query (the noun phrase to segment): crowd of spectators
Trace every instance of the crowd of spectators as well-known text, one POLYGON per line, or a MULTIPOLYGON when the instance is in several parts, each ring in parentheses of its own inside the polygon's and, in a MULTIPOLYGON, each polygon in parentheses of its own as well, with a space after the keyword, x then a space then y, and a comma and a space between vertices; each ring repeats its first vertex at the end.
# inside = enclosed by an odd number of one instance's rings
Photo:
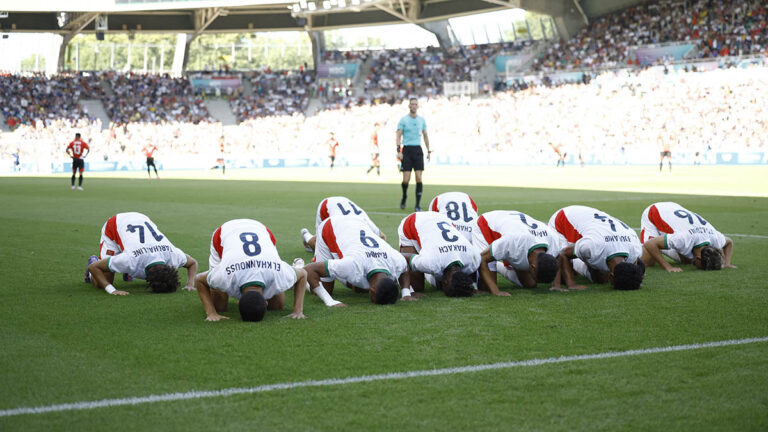
MULTIPOLYGON (((758 64, 747 68, 732 67, 700 72, 682 70, 665 73, 660 68, 602 73, 589 82, 552 87, 533 85, 522 91, 497 93, 490 97, 473 99, 422 98, 419 114, 425 116, 435 158, 461 158, 479 163, 554 163, 553 145, 560 146, 571 155, 580 154, 603 162, 655 160, 663 143, 670 143, 675 155, 724 151, 768 151, 768 64, 758 64)), ((199 157, 203 161, 213 161, 220 137, 225 136, 227 158, 311 157, 324 164, 327 154, 326 138, 333 131, 340 144, 338 157, 367 161, 370 135, 375 121, 383 124, 378 140, 383 147, 394 146, 396 123, 408 111, 405 102, 393 104, 369 104, 342 109, 323 111, 312 117, 300 115, 269 115, 245 120, 238 126, 227 128, 213 122, 136 122, 101 132, 95 123, 73 124, 63 119, 46 124, 22 125, 17 131, 19 142, 35 146, 35 156, 48 154, 64 160, 63 149, 76 131, 81 131, 86 140, 92 142, 93 158, 141 160, 140 149, 149 142, 157 145, 163 158, 199 157)), ((382 151, 382 164, 394 163, 394 153, 382 151)))
POLYGON ((204 103, 204 99, 201 92, 194 89, 187 78, 174 78, 167 75, 163 75, 107 72, 104 76, 109 82, 114 95, 104 96, 103 100, 106 111, 113 123, 124 124, 131 122, 186 122, 197 123, 201 121, 212 121, 204 103))
POLYGON ((64 74, 48 77, 42 74, 22 75, 0 75, 0 110, 3 114, 9 127, 13 129, 23 124, 30 125, 35 125, 39 122, 50 122, 56 119, 64 119, 73 123, 84 118, 89 118, 89 114, 77 103, 80 98, 97 99, 104 95, 98 77, 91 74, 64 74))
POLYGON ((706 58, 733 55, 768 54, 768 31, 765 0, 723 0, 719 1, 705 0, 661 0, 640 4, 597 18, 571 39, 554 42, 534 60, 533 70, 547 72, 586 68, 609 68, 637 64, 633 48, 644 45, 654 45, 679 42, 688 42, 696 45, 696 51, 692 53, 693 57, 706 58))
POLYGON ((245 92, 230 96, 230 106, 238 122, 253 118, 276 115, 291 115, 305 112, 310 98, 314 96, 316 90, 314 72, 303 69, 292 71, 287 70, 275 71, 270 70, 258 71, 242 74, 241 78, 250 82, 252 94, 245 92))

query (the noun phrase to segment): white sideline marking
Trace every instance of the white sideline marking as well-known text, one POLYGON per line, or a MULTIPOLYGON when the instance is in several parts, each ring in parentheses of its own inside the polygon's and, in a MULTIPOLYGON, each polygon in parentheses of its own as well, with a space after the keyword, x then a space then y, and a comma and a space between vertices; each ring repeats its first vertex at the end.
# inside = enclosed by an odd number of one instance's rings
POLYGON ((730 236, 743 237, 751 238, 768 239, 768 236, 764 235, 745 234, 731 233, 725 233, 726 236, 730 236))
POLYGON ((281 383, 251 387, 236 388, 208 391, 193 391, 136 397, 87 401, 32 407, 22 407, 0 411, 0 418, 26 414, 38 414, 140 404, 216 397, 243 394, 251 394, 298 388, 331 386, 358 383, 456 374, 519 367, 535 366, 586 360, 603 359, 708 348, 768 342, 768 337, 741 339, 711 342, 603 353, 556 357, 450 368, 381 374, 342 378, 281 383))

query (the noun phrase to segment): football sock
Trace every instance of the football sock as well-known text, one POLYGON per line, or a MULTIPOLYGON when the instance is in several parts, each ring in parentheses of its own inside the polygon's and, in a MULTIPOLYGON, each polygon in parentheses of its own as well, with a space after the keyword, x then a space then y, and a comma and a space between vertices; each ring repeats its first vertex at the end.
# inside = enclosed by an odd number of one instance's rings
POLYGON ((404 203, 406 202, 407 194, 408 183, 401 183, 402 191, 402 197, 401 202, 404 203))
POLYGON ((71 186, 73 186, 74 188, 75 182, 76 174, 75 176, 74 172, 71 178, 71 186))
POLYGON ((416 206, 420 208, 420 202, 422 195, 423 187, 423 183, 421 182, 417 182, 416 185, 416 206))
POLYGON ((83 176, 84 175, 80 174, 79 179, 78 186, 82 186, 83 180, 83 176))

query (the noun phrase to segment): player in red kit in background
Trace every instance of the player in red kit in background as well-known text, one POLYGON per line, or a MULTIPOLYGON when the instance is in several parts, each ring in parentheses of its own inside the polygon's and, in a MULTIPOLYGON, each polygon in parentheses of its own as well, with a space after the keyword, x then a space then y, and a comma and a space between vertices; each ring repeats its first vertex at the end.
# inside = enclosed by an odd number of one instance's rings
POLYGON ((329 147, 330 169, 333 169, 335 161, 336 155, 336 150, 339 145, 338 141, 336 140, 333 132, 330 132, 330 136, 326 143, 329 147))
POLYGON ((374 126, 374 130, 371 137, 371 144, 370 149, 372 160, 371 165, 365 174, 369 174, 374 168, 377 170, 377 175, 381 176, 380 175, 380 163, 379 158, 380 154, 378 138, 378 135, 380 127, 380 123, 376 122, 374 126))
POLYGON ((83 190, 82 185, 83 181, 84 161, 83 159, 87 156, 90 150, 88 145, 85 141, 81 139, 81 134, 76 132, 75 138, 68 146, 66 149, 66 153, 72 158, 72 168, 71 187, 74 191, 75 187, 76 189, 75 182, 76 171, 79 170, 79 180, 77 188, 79 190, 83 190))
POLYGON ((142 151, 146 157, 146 161, 148 177, 151 179, 151 174, 150 167, 153 168, 157 178, 159 179, 159 175, 155 163, 153 155, 158 148, 154 144, 149 143, 144 147, 142 151))

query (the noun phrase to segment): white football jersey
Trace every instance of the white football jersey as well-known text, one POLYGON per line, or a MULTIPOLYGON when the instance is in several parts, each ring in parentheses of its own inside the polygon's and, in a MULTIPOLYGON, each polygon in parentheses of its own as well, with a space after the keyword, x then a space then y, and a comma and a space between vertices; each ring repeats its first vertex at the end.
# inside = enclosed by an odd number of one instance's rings
POLYGON ((109 271, 123 273, 139 279, 146 279, 146 270, 153 265, 162 264, 176 268, 183 267, 187 262, 187 255, 172 244, 146 215, 136 212, 118 213, 109 219, 103 228, 102 240, 108 240, 119 248, 112 256, 108 256, 107 267, 109 271))
POLYGON ((407 270, 407 264, 404 257, 376 234, 362 219, 345 216, 332 216, 321 223, 318 229, 314 262, 326 262, 326 269, 327 277, 322 278, 326 283, 336 279, 362 289, 370 289, 368 278, 374 273, 383 272, 397 279, 407 270))
POLYGON ((519 270, 525 270, 529 268, 528 255, 532 249, 543 247, 547 249, 546 253, 555 257, 562 251, 562 243, 560 239, 548 225, 520 212, 514 211, 497 210, 482 214, 478 220, 478 227, 473 244, 479 252, 489 247, 491 255, 494 260, 504 261, 506 266, 519 270))
POLYGON ((726 242, 725 236, 699 215, 673 202, 658 202, 645 209, 641 217, 641 239, 643 243, 653 238, 661 235, 665 235, 665 250, 673 250, 689 259, 693 259, 693 249, 700 246, 709 245, 722 250, 726 242))
POLYGON ((468 194, 461 192, 448 192, 439 195, 432 200, 429 206, 429 210, 446 215, 461 234, 471 242, 473 242, 473 234, 477 229, 477 224, 478 216, 476 204, 468 194))
POLYGON ((298 281, 295 269, 280 258, 271 232, 260 222, 248 219, 237 219, 225 223, 214 232, 212 238, 210 262, 214 262, 207 274, 207 281, 210 287, 224 292, 239 300, 241 296, 241 290, 245 285, 261 285, 264 298, 268 299, 290 289, 298 281))
POLYGON ((574 252, 576 256, 592 267, 604 272, 609 272, 607 261, 616 256, 625 256, 628 263, 635 263, 642 255, 642 246, 636 233, 620 220, 594 208, 576 205, 566 207, 558 211, 550 218, 549 226, 562 235, 569 244, 574 244, 574 252))
POLYGON ((320 224, 325 220, 332 216, 354 216, 363 219, 370 228, 378 236, 380 236, 381 231, 370 218, 365 211, 351 200, 345 197, 336 196, 325 198, 319 203, 316 216, 316 229, 315 233, 317 234, 320 224))
POLYGON ((413 246, 419 254, 411 258, 411 268, 417 271, 434 275, 441 276, 445 268, 455 262, 459 263, 464 273, 474 273, 479 267, 481 260, 480 254, 464 236, 455 228, 450 220, 445 215, 431 211, 427 212, 416 212, 404 218, 398 228, 400 246, 413 246))

